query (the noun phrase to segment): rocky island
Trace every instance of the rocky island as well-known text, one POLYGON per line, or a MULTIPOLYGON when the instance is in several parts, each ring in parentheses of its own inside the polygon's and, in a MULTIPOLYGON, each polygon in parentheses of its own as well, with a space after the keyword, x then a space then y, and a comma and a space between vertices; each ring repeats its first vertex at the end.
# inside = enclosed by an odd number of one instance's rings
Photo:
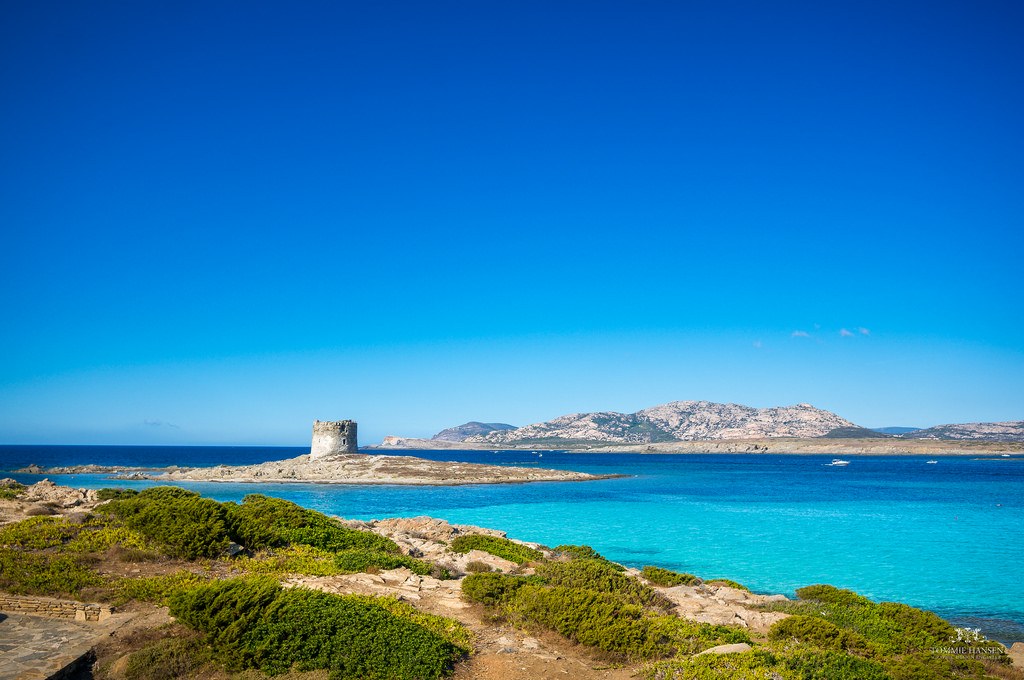
POLYGON ((437 461, 407 456, 355 454, 339 454, 320 458, 305 455, 290 459, 241 466, 185 467, 154 469, 123 467, 82 467, 49 468, 42 471, 47 474, 89 473, 110 472, 115 479, 144 479, 170 483, 183 481, 354 484, 425 485, 497 484, 551 481, 585 481, 620 476, 616 475, 594 475, 586 473, 548 469, 437 461))
POLYGON ((254 483, 264 482, 279 483, 434 485, 498 484, 555 481, 585 481, 618 477, 623 475, 596 475, 579 472, 549 469, 427 460, 413 456, 357 454, 356 425, 353 421, 319 421, 314 422, 310 454, 289 459, 237 466, 146 468, 148 467, 82 465, 43 468, 34 464, 14 471, 29 474, 110 474, 114 479, 148 480, 170 483, 188 481, 254 483))

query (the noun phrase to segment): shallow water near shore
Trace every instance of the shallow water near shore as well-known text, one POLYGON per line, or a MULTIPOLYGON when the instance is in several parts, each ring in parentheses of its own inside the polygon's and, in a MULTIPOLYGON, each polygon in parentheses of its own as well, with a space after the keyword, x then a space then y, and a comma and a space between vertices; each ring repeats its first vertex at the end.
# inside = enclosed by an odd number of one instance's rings
MULTIPOLYGON (((555 545, 564 543, 589 544, 609 558, 634 567, 652 564, 708 577, 729 577, 761 592, 788 594, 805 584, 826 583, 853 589, 875 600, 895 600, 925 608, 1005 642, 1024 639, 1024 543, 1020 539, 1024 518, 1024 461, 1017 459, 978 460, 946 456, 929 465, 924 457, 853 457, 846 467, 828 466, 833 456, 588 454, 514 451, 404 451, 428 459, 570 469, 602 474, 628 474, 627 478, 585 482, 440 487, 195 483, 180 484, 219 500, 239 500, 249 492, 278 496, 321 511, 355 519, 424 515, 505 530, 512 537, 555 545)), ((44 466, 92 463, 130 465, 185 465, 242 464, 293 457, 309 450, 295 447, 47 447, 5 446, 0 447, 0 468, 10 469, 33 463, 44 466)), ((80 487, 151 486, 152 482, 111 481, 104 475, 53 476, 57 483, 80 487)), ((4 473, 28 484, 40 476, 4 473)))

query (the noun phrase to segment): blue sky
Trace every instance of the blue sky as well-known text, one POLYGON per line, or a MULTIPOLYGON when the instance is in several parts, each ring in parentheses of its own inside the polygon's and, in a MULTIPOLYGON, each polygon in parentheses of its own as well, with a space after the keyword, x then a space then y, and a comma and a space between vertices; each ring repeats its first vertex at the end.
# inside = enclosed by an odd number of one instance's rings
POLYGON ((320 3, 4 3, 0 30, 0 443, 162 443, 305 444, 313 419, 358 419, 363 443, 391 434, 426 435, 470 419, 528 424, 578 410, 635 410, 671 400, 705 399, 763 406, 809 402, 867 426, 1024 419, 1024 283, 1024 124, 1024 6, 1014 2, 714 2, 320 3))

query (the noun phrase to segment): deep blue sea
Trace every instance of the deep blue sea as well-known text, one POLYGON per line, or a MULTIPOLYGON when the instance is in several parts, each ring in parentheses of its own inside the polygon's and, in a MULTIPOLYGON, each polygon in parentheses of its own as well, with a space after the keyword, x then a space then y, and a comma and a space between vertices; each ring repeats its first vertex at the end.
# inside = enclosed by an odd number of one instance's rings
MULTIPOLYGON (((635 567, 650 564, 710 577, 730 577, 759 592, 792 594, 797 587, 824 582, 857 591, 876 600, 894 600, 933 610, 961 625, 978 627, 1001 642, 1024 640, 1024 457, 988 460, 945 456, 928 465, 925 457, 853 457, 847 467, 827 466, 833 456, 590 454, 512 451, 406 451, 430 459, 536 466, 626 475, 630 477, 593 482, 445 487, 360 486, 299 484, 273 485, 207 483, 183 484, 217 500, 239 500, 248 493, 275 495, 330 514, 359 519, 423 515, 505 530, 512 537, 549 544, 589 544, 611 559, 635 567)), ((10 470, 33 462, 43 466, 91 463, 131 465, 190 465, 241 464, 295 457, 309 448, 227 447, 130 447, 0 446, 0 469, 10 470)), ((113 482, 100 475, 55 476, 57 482, 78 487, 149 486, 150 482, 113 482)), ((39 476, 4 473, 28 484, 39 476)))

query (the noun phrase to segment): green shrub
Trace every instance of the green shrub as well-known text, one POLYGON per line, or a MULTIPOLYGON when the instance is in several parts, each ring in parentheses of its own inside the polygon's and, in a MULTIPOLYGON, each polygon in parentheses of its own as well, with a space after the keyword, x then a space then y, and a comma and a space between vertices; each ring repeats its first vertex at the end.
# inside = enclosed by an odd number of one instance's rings
POLYGON ((24 485, 13 480, 8 479, 0 481, 0 500, 13 500, 22 494, 27 487, 24 485))
POLYGON ((796 591, 796 595, 800 599, 840 605, 868 605, 873 604, 871 600, 847 589, 840 589, 830 585, 818 584, 801 588, 796 591))
POLYGON ((636 659, 671 655, 673 651, 663 641, 652 636, 641 606, 626 602, 617 594, 563 587, 551 587, 524 585, 515 593, 514 599, 507 603, 506 608, 516 615, 554 630, 572 640, 622 657, 636 659))
POLYGON ((733 580, 722 578, 713 579, 704 581, 704 585, 720 586, 724 586, 748 592, 750 592, 749 588, 733 580))
POLYGON ((81 527, 70 523, 64 518, 44 516, 26 519, 0 528, 0 546, 25 550, 40 550, 60 546, 74 537, 81 531, 81 527))
POLYGON ((884 669, 877 663, 840 653, 803 649, 782 653, 769 650, 757 649, 750 652, 720 655, 710 654, 684 659, 657 662, 646 667, 642 672, 642 677, 651 680, 716 680, 723 678, 740 680, 890 680, 884 669))
POLYGON ((400 554, 391 554, 377 551, 358 549, 338 551, 334 556, 334 564, 344 573, 363 572, 370 568, 385 569, 383 570, 405 567, 417 574, 422 575, 430 574, 433 570, 433 566, 426 562, 400 554))
POLYGON ((889 675, 881 664, 873 660, 860 658, 835 650, 822 650, 810 648, 798 648, 780 656, 778 666, 793 674, 794 678, 801 680, 889 680, 889 675))
POLYGON ((840 627, 826 620, 814 617, 795 615, 776 622, 769 631, 769 639, 773 641, 794 641, 808 644, 821 649, 851 652, 863 656, 868 656, 872 651, 864 638, 858 634, 840 627))
POLYGON ((412 622, 445 639, 454 645, 467 651, 472 648, 472 633, 459 621, 445 617, 422 612, 411 605, 390 596, 363 596, 351 595, 350 598, 382 607, 394 615, 412 622))
POLYGON ((333 679, 378 678, 439 678, 446 674, 456 660, 465 656, 467 650, 425 627, 389 610, 394 604, 382 604, 368 598, 336 595, 302 589, 281 589, 276 582, 266 579, 235 579, 215 582, 177 594, 171 601, 171 613, 187 624, 205 632, 215 652, 230 669, 257 668, 269 674, 286 672, 294 667, 299 670, 329 669, 333 679))
POLYGON ((104 488, 97 490, 97 497, 100 501, 119 500, 132 497, 138 495, 138 491, 133 489, 121 488, 104 488))
POLYGON ((568 562, 550 562, 539 566, 535 572, 550 585, 589 590, 604 593, 615 593, 621 596, 628 602, 638 605, 649 605, 656 604, 663 607, 673 606, 653 589, 637 580, 619 572, 606 561, 586 559, 579 559, 568 562))
POLYGON ((253 556, 240 558, 233 563, 234 567, 246 573, 281 576, 288 574, 298 574, 314 576, 331 576, 345 572, 335 562, 334 553, 309 546, 299 545, 279 548, 272 552, 264 551, 253 556))
POLYGON ((206 577, 187 571, 179 571, 172 574, 160 576, 122 579, 116 584, 116 593, 124 599, 131 599, 167 605, 176 593, 195 587, 207 581, 206 577))
POLYGON ((985 673, 983 665, 975 660, 967 658, 945 657, 934 653, 920 652, 920 653, 898 656, 886 661, 886 669, 893 680, 944 680, 948 678, 958 678, 982 680, 988 677, 985 673))
POLYGON ((650 619, 651 634, 657 638, 671 640, 677 654, 694 654, 705 649, 723 644, 752 643, 751 639, 745 630, 734 627, 696 622, 670 615, 659 615, 650 619))
POLYGON ((200 638, 192 637, 185 638, 170 637, 159 640, 129 655, 122 672, 124 680, 150 680, 155 677, 167 680, 189 676, 213 659, 211 651, 200 638))
POLYGON ((123 526, 104 526, 102 527, 85 527, 71 540, 64 547, 66 551, 82 553, 102 552, 116 546, 129 550, 144 552, 150 552, 157 548, 154 542, 138 532, 123 526))
POLYGON ((471 561, 467 564, 465 569, 467 573, 487 573, 492 571, 491 566, 481 561, 471 561))
POLYGON ((668 587, 683 585, 691 586, 700 584, 702 580, 691 574, 677 572, 653 566, 644 566, 640 574, 649 582, 659 586, 668 587))
POLYGON ((455 538, 449 548, 454 552, 465 554, 473 550, 479 550, 521 565, 542 559, 544 555, 539 551, 502 537, 478 534, 467 534, 455 538))
POLYGON ((14 550, 0 549, 0 589, 13 594, 38 595, 57 597, 77 597, 81 590, 85 588, 101 585, 105 580, 93 571, 77 557, 68 555, 41 554, 14 550))
POLYGON ((511 614, 555 630, 573 641, 600 649, 618 657, 629 659, 663 658, 680 653, 692 653, 720 644, 751 641, 745 633, 736 629, 691 622, 672 616, 653 616, 640 606, 626 601, 619 593, 555 586, 523 585, 503 607, 511 614))
POLYGON ((462 582, 462 593, 465 599, 491 606, 499 605, 507 601, 523 586, 531 583, 536 584, 541 582, 539 578, 533 577, 514 576, 493 572, 467 575, 462 582))
POLYGON ((619 571, 624 571, 625 567, 617 563, 612 562, 600 554, 590 546, 582 545, 559 545, 553 551, 573 559, 593 559, 605 561, 612 565, 619 571))
POLYGON ((333 552, 348 550, 363 550, 395 554, 400 552, 398 546, 393 541, 368 531, 355 530, 344 526, 337 521, 321 513, 307 509, 286 500, 253 494, 245 497, 241 505, 225 504, 228 512, 232 535, 237 542, 252 550, 258 550, 296 544, 307 545, 333 552))
POLYGON ((152 487, 132 496, 112 501, 97 509, 118 516, 126 525, 163 546, 170 555, 187 559, 195 559, 201 557, 215 557, 223 553, 230 541, 227 528, 227 513, 221 504, 210 499, 203 498, 197 493, 174 487, 152 487))
MULTIPOLYGON (((874 660, 883 665, 891 676, 900 680, 914 678, 980 678, 983 674, 983 664, 970 658, 946 657, 933 651, 955 645, 956 628, 933 613, 897 603, 876 603, 853 592, 826 586, 814 586, 797 590, 802 599, 797 602, 777 603, 771 609, 787 612, 796 616, 776 624, 772 630, 772 638, 779 640, 787 636, 779 632, 791 627, 805 632, 790 636, 803 639, 819 648, 843 646, 863 654, 862 644, 872 651, 874 660), (826 625, 809 623, 814 618, 826 625)), ((983 639, 971 643, 972 646, 1002 649, 993 643, 983 639)), ((998 661, 1003 661, 1008 657, 1000 653, 998 661)))

